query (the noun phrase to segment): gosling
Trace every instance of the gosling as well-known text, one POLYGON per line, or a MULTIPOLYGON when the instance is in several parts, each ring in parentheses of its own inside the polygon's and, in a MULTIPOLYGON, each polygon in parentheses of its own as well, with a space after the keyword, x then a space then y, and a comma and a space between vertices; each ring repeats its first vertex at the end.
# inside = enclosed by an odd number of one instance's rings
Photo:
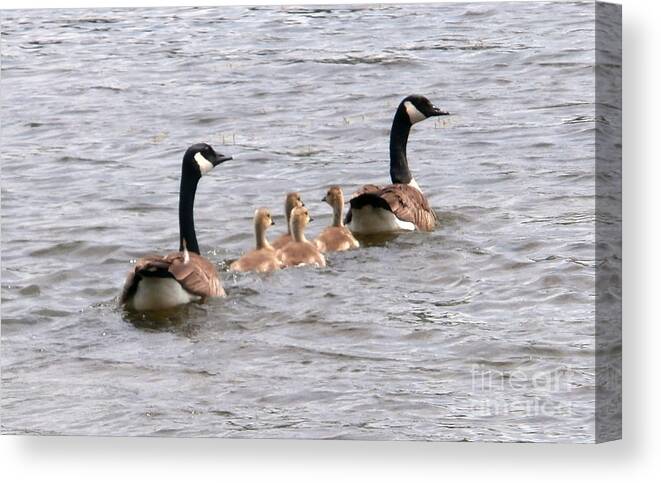
POLYGON ((293 240, 278 251, 278 256, 284 267, 300 266, 307 265, 315 265, 318 267, 325 267, 326 263, 324 255, 318 250, 314 244, 307 240, 304 234, 305 227, 311 220, 307 208, 303 207, 297 207, 292 210, 290 224, 290 230, 292 234, 293 240))
POLYGON ((270 272, 281 268, 282 264, 276 255, 276 251, 266 238, 266 230, 271 226, 275 224, 269 211, 263 207, 255 211, 254 220, 254 224, 256 239, 256 248, 248 252, 230 265, 230 270, 236 272, 257 272, 261 273, 270 272))
POLYGON ((280 236, 273 242, 272 246, 277 250, 282 248, 293 240, 291 233, 290 220, 292 210, 297 207, 301 207, 305 206, 301 199, 300 194, 296 192, 291 192, 286 195, 285 206, 285 214, 287 222, 287 233, 280 236))
POLYGON ((329 188, 325 196, 321 201, 329 204, 333 210, 333 218, 332 225, 327 227, 315 238, 314 242, 317 248, 323 253, 343 251, 359 247, 359 243, 354 237, 349 229, 344 226, 343 219, 343 212, 344 198, 342 190, 339 186, 335 185, 329 188))

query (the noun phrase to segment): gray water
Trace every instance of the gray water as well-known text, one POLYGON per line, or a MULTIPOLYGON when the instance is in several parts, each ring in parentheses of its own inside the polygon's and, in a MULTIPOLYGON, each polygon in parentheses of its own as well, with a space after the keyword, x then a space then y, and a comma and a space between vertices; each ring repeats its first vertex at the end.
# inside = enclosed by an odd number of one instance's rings
POLYGON ((36 434, 398 439, 465 441, 590 441, 594 440, 594 226, 594 5, 589 3, 505 3, 338 7, 181 8, 2 11, 2 432, 36 434), (253 245, 252 214, 257 206, 269 206, 277 217, 271 238, 283 229, 283 193, 299 189, 315 220, 307 232, 312 237, 330 221, 330 208, 320 201, 328 184, 339 183, 348 194, 366 182, 388 182, 388 133, 398 102, 409 93, 422 93, 453 116, 415 125, 408 145, 412 172, 442 219, 437 232, 407 234, 348 253, 330 255, 327 269, 292 269, 264 276, 229 274, 227 266, 253 245), (130 263, 144 254, 177 249, 177 200, 181 156, 188 145, 201 140, 234 157, 202 180, 197 195, 196 224, 202 252, 217 264, 229 297, 155 317, 127 314, 115 302, 130 263))

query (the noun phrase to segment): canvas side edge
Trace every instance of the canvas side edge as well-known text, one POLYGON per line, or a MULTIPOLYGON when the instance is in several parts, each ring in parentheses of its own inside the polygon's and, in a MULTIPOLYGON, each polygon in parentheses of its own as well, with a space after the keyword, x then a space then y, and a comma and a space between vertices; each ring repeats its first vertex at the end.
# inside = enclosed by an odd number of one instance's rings
POLYGON ((596 272, 595 295, 595 442, 599 443, 621 439, 622 435, 622 10, 621 5, 599 2, 595 3, 595 226, 595 268, 596 272))

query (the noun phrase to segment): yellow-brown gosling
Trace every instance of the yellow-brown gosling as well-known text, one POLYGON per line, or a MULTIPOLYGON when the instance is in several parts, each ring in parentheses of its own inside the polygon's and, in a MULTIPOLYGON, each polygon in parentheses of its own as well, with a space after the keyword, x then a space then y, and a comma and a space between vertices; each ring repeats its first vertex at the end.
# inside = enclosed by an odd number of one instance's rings
POLYGON ((295 207, 291 213, 290 227, 293 240, 278 251, 278 257, 285 267, 308 265, 315 265, 319 267, 326 267, 325 256, 319 251, 315 245, 306 239, 304 232, 306 226, 311 220, 307 208, 303 207, 295 207))
POLYGON ((275 240, 272 245, 276 250, 284 247, 284 246, 292 241, 290 222, 291 212, 294 208, 305 206, 301 199, 300 194, 296 192, 291 192, 286 195, 285 204, 285 213, 287 224, 287 233, 282 235, 275 240))
POLYGON ((246 253, 239 259, 230 265, 230 270, 236 272, 269 272, 281 268, 282 264, 276 255, 276 251, 266 238, 266 230, 271 226, 275 224, 268 209, 264 208, 260 208, 255 211, 254 220, 254 226, 256 238, 256 248, 246 253))
POLYGON ((323 253, 343 251, 359 247, 359 243, 354 237, 349 229, 345 227, 342 218, 343 214, 344 196, 342 190, 339 186, 335 185, 329 188, 325 196, 321 201, 328 203, 333 209, 333 218, 332 225, 327 227, 315 238, 314 242, 318 249, 323 253))

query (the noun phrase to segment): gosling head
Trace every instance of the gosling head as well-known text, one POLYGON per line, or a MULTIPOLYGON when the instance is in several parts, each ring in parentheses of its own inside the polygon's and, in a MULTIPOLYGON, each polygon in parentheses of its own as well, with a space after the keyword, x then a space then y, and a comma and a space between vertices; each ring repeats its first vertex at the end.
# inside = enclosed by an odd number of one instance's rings
POLYGON ((254 222, 256 230, 266 231, 269 227, 275 224, 273 219, 269 210, 265 208, 260 208, 255 211, 254 222))
POLYGON ((410 95, 403 100, 398 108, 398 112, 401 112, 406 115, 411 125, 431 117, 449 115, 450 113, 439 108, 432 104, 430 100, 421 95, 410 95))
POLYGON ((205 143, 198 143, 189 147, 186 152, 183 159, 183 169, 193 173, 198 179, 212 170, 216 166, 224 162, 232 159, 232 157, 217 153, 214 150, 211 146, 205 143))
POLYGON ((339 185, 334 185, 329 187, 326 194, 321 201, 328 203, 332 207, 333 211, 333 217, 332 226, 336 226, 339 227, 343 226, 342 213, 343 212, 344 198, 342 190, 339 185))
POLYGON ((304 207, 297 207, 292 210, 291 215, 290 226, 293 236, 296 241, 305 241, 304 232, 305 227, 312 221, 313 221, 309 214, 308 208, 304 207))
POLYGON ((291 192, 286 195, 285 206, 285 211, 288 218, 289 219, 292 210, 297 207, 301 207, 305 206, 298 192, 291 192))
POLYGON ((341 187, 337 185, 334 185, 329 187, 325 195, 321 201, 328 203, 332 207, 340 206, 341 207, 344 203, 344 198, 343 193, 341 187))

